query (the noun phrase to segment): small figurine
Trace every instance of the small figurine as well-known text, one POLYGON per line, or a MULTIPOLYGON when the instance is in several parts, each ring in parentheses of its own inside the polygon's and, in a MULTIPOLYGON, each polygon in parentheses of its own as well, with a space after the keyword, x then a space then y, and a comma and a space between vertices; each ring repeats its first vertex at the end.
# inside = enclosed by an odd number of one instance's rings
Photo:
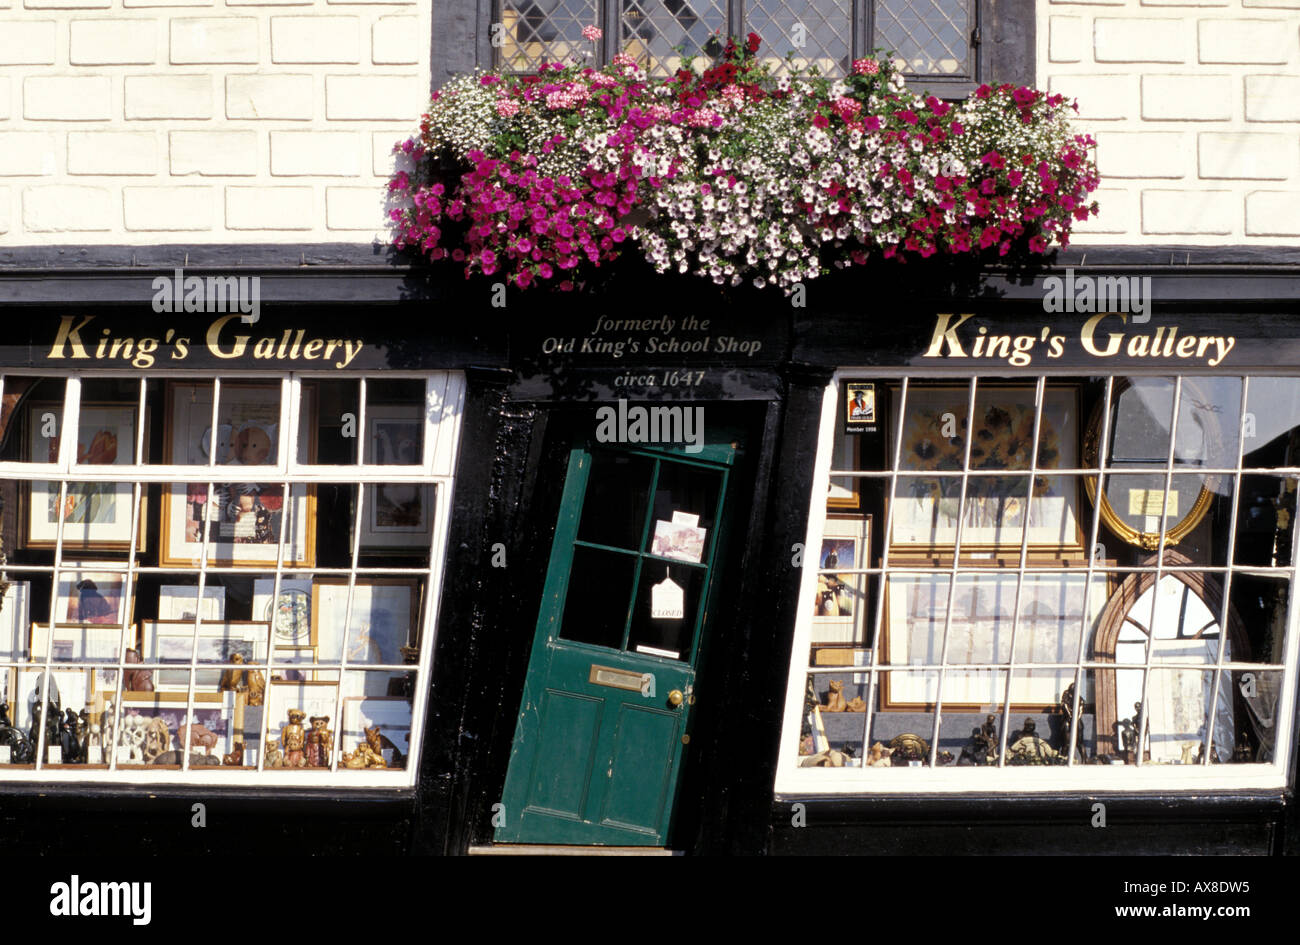
POLYGON ((1250 745, 1249 736, 1244 730, 1239 736, 1232 760, 1236 763, 1249 763, 1253 761, 1253 751, 1250 745))
POLYGON ((855 697, 854 699, 850 700, 846 703, 845 710, 847 712, 864 712, 866 708, 865 700, 860 697, 855 697))
POLYGON ((81 746, 77 734, 78 716, 74 709, 68 708, 64 717, 59 724, 59 746, 61 750, 63 763, 67 764, 78 763, 81 759, 81 746))
POLYGON ((873 767, 891 767, 890 757, 891 750, 885 746, 878 741, 870 747, 867 765, 873 767))
POLYGON ((930 751, 930 745, 917 734, 907 733, 895 737, 890 743, 890 765, 895 766, 910 766, 911 762, 928 762, 930 751))
POLYGON ((839 680, 831 680, 829 684, 828 704, 822 707, 822 711, 827 712, 842 712, 846 710, 846 702, 842 694, 843 683, 839 680))
POLYGON ((307 765, 305 753, 305 732, 301 723, 306 716, 302 710, 294 708, 288 710, 288 722, 282 729, 280 739, 280 746, 284 754, 283 763, 284 767, 302 767, 307 765))
POLYGON ((44 745, 48 756, 48 749, 53 746, 61 746, 60 737, 61 709, 58 688, 53 678, 49 680, 47 697, 44 704, 46 712, 42 712, 41 695, 45 677, 43 673, 37 677, 35 687, 28 697, 29 710, 32 720, 28 735, 34 753, 39 749, 43 718, 44 720, 44 745))
POLYGON ((950 751, 945 750, 938 753, 938 764, 942 766, 952 766, 955 762, 954 757, 950 751))
POLYGON ((1186 765, 1193 764, 1193 752, 1198 748, 1199 742, 1188 742, 1183 745, 1181 751, 1181 758, 1180 763, 1186 765))
MULTIPOLYGON (((223 672, 219 684, 220 691, 248 692, 248 706, 263 706, 265 687, 265 677, 260 671, 250 668, 231 668, 223 672)), ((246 662, 243 655, 237 652, 231 655, 230 662, 241 665, 246 662)))
POLYGON ((275 768, 280 768, 284 766, 284 758, 282 753, 273 740, 267 750, 264 762, 264 767, 268 769, 275 768))
POLYGON ((957 766, 981 766, 996 765, 999 753, 995 720, 995 716, 989 714, 983 726, 972 728, 969 743, 963 747, 957 762, 957 766))
POLYGON ((342 759, 344 766, 350 769, 373 768, 386 768, 387 765, 377 747, 379 743, 379 730, 377 726, 366 730, 367 742, 359 743, 354 753, 342 753, 342 759))
MULTIPOLYGON (((404 767, 404 761, 402 753, 393 742, 381 734, 378 725, 365 729, 366 739, 373 752, 382 758, 385 750, 391 751, 391 767, 398 768, 404 767)), ((852 757, 853 753, 850 747, 846 744, 844 751, 847 756, 852 757)))
POLYGON ((170 730, 165 721, 159 717, 153 717, 146 721, 144 727, 143 754, 144 763, 149 764, 161 763, 157 759, 167 751, 171 738, 170 730))
POLYGON ((244 742, 236 742, 231 752, 222 756, 222 764, 226 766, 243 766, 244 742))
POLYGON ((27 764, 33 760, 33 748, 25 735, 12 724, 9 718, 9 711, 7 702, 0 701, 0 744, 10 748, 10 762, 16 764, 27 764))
POLYGON ((306 757, 308 766, 319 767, 328 767, 332 756, 333 742, 333 732, 326 727, 329 721, 329 717, 323 716, 315 716, 310 719, 311 727, 306 734, 306 757))
POLYGON ((814 740, 811 734, 801 736, 798 755, 803 756, 813 755, 814 751, 814 740))
MULTIPOLYGON (((138 692, 154 692, 153 674, 152 670, 124 670, 124 681, 125 691, 138 692)), ((137 664, 142 662, 140 655, 135 649, 129 648, 124 652, 124 664, 137 664)))
MULTIPOLYGON (((1075 684, 1071 683, 1062 693, 1060 703, 1063 730, 1061 738, 1061 753, 1066 754, 1070 731, 1074 721, 1074 708, 1075 684)), ((1082 720, 1081 718, 1075 733, 1076 755, 1081 762, 1085 763, 1089 761, 1084 735, 1082 720)), ((1082 716, 1083 705, 1081 701, 1080 708, 1080 715, 1082 716)))
POLYGON ((127 764, 144 764, 145 718, 135 714, 130 714, 122 718, 120 727, 119 744, 127 749, 127 764))
POLYGON ((1023 727, 1014 734, 1014 741, 1009 747, 1008 764, 1025 765, 1056 764, 1065 764, 1067 759, 1051 747, 1049 743, 1036 734, 1036 722, 1031 718, 1026 718, 1023 727))
POLYGON ((211 750, 216 747, 219 737, 200 723, 192 721, 187 725, 179 726, 176 733, 176 740, 181 749, 197 747, 202 747, 205 754, 210 754, 211 750))

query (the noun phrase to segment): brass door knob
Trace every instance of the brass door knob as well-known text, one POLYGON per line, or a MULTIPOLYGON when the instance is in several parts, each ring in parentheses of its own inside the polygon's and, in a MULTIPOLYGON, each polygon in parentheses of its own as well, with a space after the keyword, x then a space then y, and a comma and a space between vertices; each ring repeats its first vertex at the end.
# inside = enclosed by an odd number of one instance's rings
POLYGON ((680 690, 674 689, 668 693, 668 700, 670 704, 676 707, 681 705, 684 700, 683 694, 680 690))

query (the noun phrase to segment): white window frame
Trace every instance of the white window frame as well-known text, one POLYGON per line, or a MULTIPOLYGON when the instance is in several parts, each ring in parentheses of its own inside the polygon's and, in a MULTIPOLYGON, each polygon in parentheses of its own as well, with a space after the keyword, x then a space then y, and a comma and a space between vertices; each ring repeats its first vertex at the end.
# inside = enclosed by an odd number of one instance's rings
MULTIPOLYGON (((189 751, 182 751, 182 770, 117 769, 117 752, 105 747, 107 769, 76 765, 48 768, 44 746, 33 745, 35 769, 0 765, 0 783, 81 783, 136 785, 286 786, 335 790, 359 788, 414 788, 417 779, 426 718, 454 483, 465 397, 465 374, 456 371, 234 372, 214 379, 213 434, 214 438, 222 382, 279 382, 281 391, 277 463, 257 468, 259 479, 283 484, 287 500, 295 486, 319 483, 342 483, 357 486, 350 568, 284 567, 289 524, 281 526, 275 569, 210 565, 206 547, 193 567, 136 565, 142 484, 192 482, 199 467, 143 463, 146 385, 188 380, 213 381, 213 373, 186 369, 147 376, 132 370, 83 370, 47 374, 19 369, 0 373, 0 397, 9 378, 51 376, 67 381, 60 430, 77 430, 82 379, 125 378, 139 381, 133 465, 93 466, 75 465, 75 437, 61 436, 58 463, 0 462, 0 478, 59 482, 61 504, 66 482, 134 482, 130 547, 126 561, 81 561, 82 567, 126 573, 125 595, 130 601, 136 574, 197 575, 200 599, 208 574, 274 577, 276 595, 282 578, 322 575, 348 578, 345 626, 349 624, 358 575, 410 575, 424 580, 419 639, 421 651, 416 665, 356 664, 350 671, 415 674, 410 748, 403 769, 345 769, 340 763, 340 753, 357 747, 344 744, 341 713, 345 678, 350 669, 345 647, 338 663, 318 664, 318 670, 338 675, 335 711, 329 716, 335 742, 329 769, 264 769, 265 750, 259 751, 256 771, 189 765, 189 751), (435 486, 428 567, 357 567, 367 484, 409 483, 435 486), (306 380, 358 381, 357 461, 350 465, 299 464, 296 435, 302 382, 306 380), (366 464, 367 378, 385 381, 405 379, 425 381, 423 455, 420 465, 366 464)), ((113 667, 112 663, 54 663, 51 649, 43 658, 26 663, 0 661, 0 671, 43 668, 44 674, 113 667)), ((10 580, 23 580, 26 575, 51 574, 64 567, 63 525, 60 520, 52 565, 5 565, 10 580)), ((286 719, 271 719, 264 711, 262 749, 273 741, 286 719)), ((126 624, 116 667, 119 688, 127 670, 138 666, 125 663, 126 635, 135 625, 126 624)), ((209 450, 209 489, 228 478, 209 450)), ((190 669, 220 669, 223 665, 197 661, 197 636, 190 669)), ((195 673, 191 671, 187 712, 194 707, 195 673)), ((263 672, 268 680, 275 665, 271 647, 263 672)), ((120 731, 120 697, 114 706, 114 731, 120 731)), ((59 583, 51 586, 51 615, 59 583)), ((196 608, 195 627, 200 623, 201 609, 196 608)), ((185 665, 168 664, 168 669, 186 669, 185 665)))
MULTIPOLYGON (((1276 729, 1273 759, 1271 763, 1171 765, 967 766, 800 768, 798 749, 809 674, 874 674, 863 728, 869 735, 882 666, 878 645, 873 647, 871 670, 810 665, 813 623, 811 610, 803 603, 814 598, 821 556, 805 552, 774 791, 778 797, 817 795, 999 794, 1065 792, 1189 792, 1258 790, 1279 791, 1286 789, 1292 748, 1300 613, 1300 551, 1295 550, 1290 567, 1277 569, 1277 576, 1290 579, 1283 665, 1233 662, 1224 658, 1227 647, 1218 646, 1217 680, 1224 670, 1282 671, 1282 686, 1274 716, 1276 729)), ((901 423, 887 444, 890 469, 882 471, 831 470, 842 380, 867 375, 886 380, 899 380, 905 400, 908 382, 973 381, 970 375, 930 374, 917 370, 865 367, 839 369, 825 389, 804 549, 820 549, 830 476, 884 479, 889 495, 894 494, 901 443, 901 423)), ((879 644, 885 574, 889 573, 889 514, 885 514, 883 558, 875 568, 837 568, 836 572, 877 576, 875 641, 879 644)), ((1107 444, 1112 390, 1116 377, 1170 376, 1166 373, 1129 370, 1107 378, 1105 424, 1100 442, 1107 444)), ((1221 639, 1228 639, 1226 615, 1233 573, 1258 570, 1229 564, 1224 574, 1223 613, 1219 614, 1221 639)), ((1286 376, 1290 371, 1243 372, 1242 421, 1247 410, 1250 376, 1286 376)), ((1041 419, 1044 383, 1050 375, 1021 376, 1019 380, 1037 380, 1035 439, 1041 419)), ((1226 561, 1233 562, 1239 488, 1233 490, 1230 538, 1226 561)), ((1001 753, 1005 757, 1009 711, 1005 703, 1000 709, 1001 753)), ((1088 536, 1102 536, 1099 508, 1094 503, 1088 536)), ((953 553, 953 565, 936 570, 954 575, 979 569, 957 565, 959 554, 953 553)), ((1221 471, 1240 477, 1244 440, 1239 437, 1236 467, 1221 471)), ((1269 475, 1300 476, 1300 467, 1262 470, 1269 475)), ((1023 540, 1018 571, 1022 586, 1027 562, 1023 540)), ((1144 687, 1149 683, 1154 646, 1148 648, 1144 687)), ((932 762, 939 748, 929 731, 917 733, 931 743, 932 762)), ((1152 570, 1158 587, 1164 565, 1124 570, 1152 570)), ((1071 378, 1087 371, 1061 370, 1055 374, 1071 378)), ((1181 392, 1181 376, 1175 387, 1174 417, 1181 392)), ((941 722, 942 702, 933 714, 936 731, 941 722)), ((1173 436, 1165 488, 1172 474, 1173 436)), ((969 473, 953 472, 962 478, 963 498, 969 473)), ((1093 556, 1089 555, 1088 576, 1094 578, 1093 556)), ((1087 655, 1081 652, 1079 662, 1088 669, 1087 655)), ((1036 471, 1037 450, 1028 475, 1036 471)), ((1062 469, 1061 474, 1090 472, 1062 469)), ((960 551, 960 518, 956 552, 960 551)), ((1163 536, 1157 553, 1163 558, 1163 536)))

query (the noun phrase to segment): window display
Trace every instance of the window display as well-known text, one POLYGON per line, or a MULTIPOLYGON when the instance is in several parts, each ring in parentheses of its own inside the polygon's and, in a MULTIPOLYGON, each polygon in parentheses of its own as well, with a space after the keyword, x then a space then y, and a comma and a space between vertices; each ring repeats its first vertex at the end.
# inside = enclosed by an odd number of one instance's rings
POLYGON ((815 505, 802 584, 808 601, 797 628, 777 790, 854 791, 1101 788, 1283 784, 1279 699, 1290 676, 1292 553, 1300 446, 1300 379, 1240 377, 1065 377, 922 379, 854 374, 826 391, 815 505), (879 427, 855 429, 848 416, 869 389, 879 427), (995 770, 1028 766, 1062 772, 1030 781, 995 770), (886 767, 926 770, 906 782, 860 769, 886 767), (829 780, 804 768, 859 769, 829 780), (978 777, 944 769, 986 768, 978 777))
POLYGON ((0 378, 0 528, 6 551, 0 588, 0 778, 19 781, 189 782, 372 785, 412 784, 411 746, 419 739, 416 700, 428 686, 430 621, 438 598, 463 380, 451 374, 340 379, 294 375, 210 380, 8 374, 0 378), (59 432, 66 422, 81 431, 75 448, 62 446, 59 432))

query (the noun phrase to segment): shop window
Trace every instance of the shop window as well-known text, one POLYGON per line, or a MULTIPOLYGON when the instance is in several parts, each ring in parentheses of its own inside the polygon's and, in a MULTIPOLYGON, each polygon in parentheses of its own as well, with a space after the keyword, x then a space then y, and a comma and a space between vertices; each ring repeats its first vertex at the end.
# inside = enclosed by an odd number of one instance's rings
POLYGON ((494 42, 495 65, 519 72, 535 72, 541 63, 584 57, 594 48, 583 36, 583 28, 595 24, 603 28, 606 39, 596 50, 601 62, 621 51, 630 54, 653 75, 671 75, 686 59, 717 56, 726 37, 758 33, 763 41, 762 54, 774 71, 781 72, 790 64, 828 76, 846 75, 853 59, 880 50, 894 53, 904 74, 929 80, 937 88, 951 82, 975 82, 983 66, 978 55, 980 5, 974 0, 747 0, 743 4, 721 0, 622 0, 612 5, 592 0, 501 0, 495 22, 501 25, 499 42, 494 42))
POLYGON ((238 378, 87 376, 51 377, 11 374, 0 377, 0 529, 5 555, 0 577, 0 778, 7 781, 402 786, 413 785, 427 683, 463 390, 458 374, 330 378, 292 374, 238 378))
POLYGON ((1288 693, 1295 685, 1292 548, 1300 461, 1300 378, 1234 377, 916 378, 843 374, 828 390, 802 594, 777 783, 778 792, 841 792, 1278 787, 1286 782, 1288 693))

